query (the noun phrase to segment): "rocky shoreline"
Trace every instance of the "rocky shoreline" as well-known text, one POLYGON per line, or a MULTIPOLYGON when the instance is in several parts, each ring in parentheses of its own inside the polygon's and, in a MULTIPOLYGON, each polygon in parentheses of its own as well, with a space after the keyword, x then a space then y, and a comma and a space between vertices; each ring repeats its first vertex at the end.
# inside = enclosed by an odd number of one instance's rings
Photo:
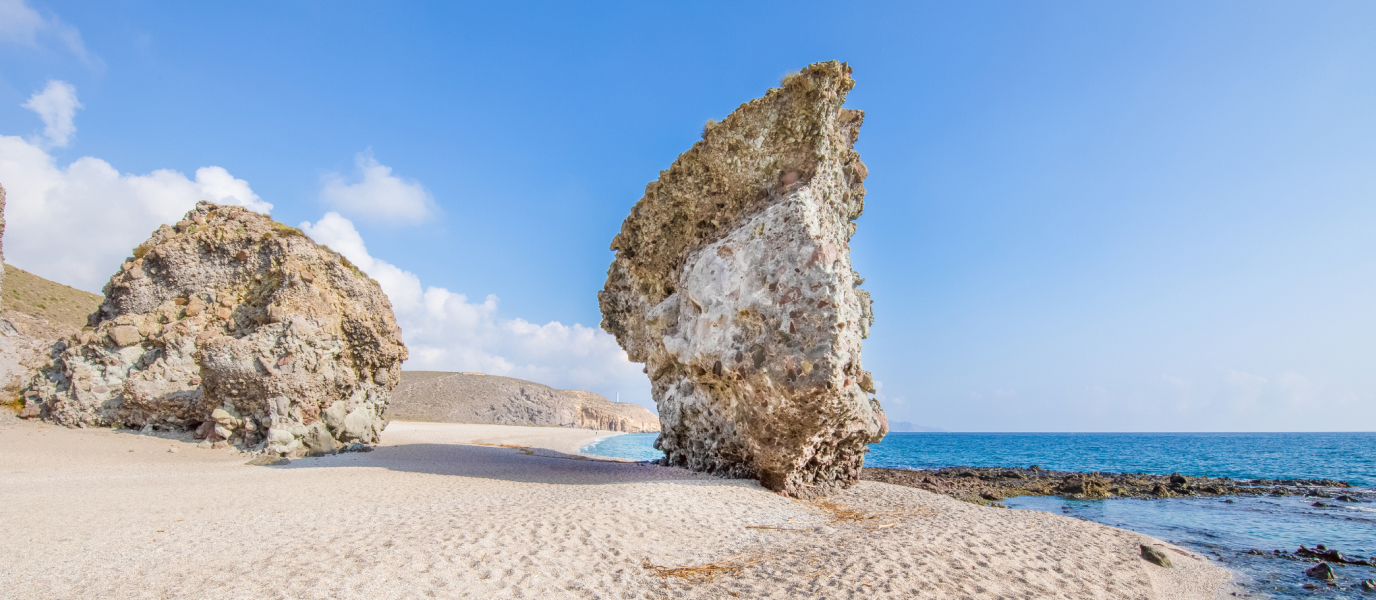
POLYGON ((1179 474, 1161 475, 1137 473, 1085 472, 1047 470, 1034 465, 1026 468, 1008 467, 950 467, 934 470, 909 470, 878 468, 864 468, 861 479, 922 489, 976 504, 990 505, 1013 496, 1056 496, 1072 499, 1094 500, 1116 498, 1152 499, 1184 497, 1241 496, 1303 496, 1317 498, 1316 502, 1371 502, 1370 491, 1358 491, 1349 482, 1329 479, 1288 479, 1284 480, 1193 477, 1179 474))

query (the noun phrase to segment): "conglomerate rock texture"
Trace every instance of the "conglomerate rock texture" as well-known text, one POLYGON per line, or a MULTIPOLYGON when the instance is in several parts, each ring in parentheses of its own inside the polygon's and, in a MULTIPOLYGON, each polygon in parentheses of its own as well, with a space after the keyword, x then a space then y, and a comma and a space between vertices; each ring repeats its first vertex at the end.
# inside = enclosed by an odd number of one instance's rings
POLYGON ((193 429, 210 444, 225 443, 287 456, 336 451, 344 444, 375 443, 385 423, 382 416, 407 354, 388 299, 377 284, 336 253, 311 241, 299 231, 243 208, 202 202, 174 226, 162 225, 106 284, 104 301, 90 317, 87 329, 54 347, 52 362, 36 374, 25 393, 27 404, 38 404, 41 416, 67 426, 120 426, 162 429, 193 429))
POLYGON ((660 431, 657 415, 644 407, 633 403, 613 402, 598 394, 579 390, 560 390, 541 384, 515 378, 484 374, 429 371, 403 371, 388 407, 387 418, 402 421, 412 421, 584 428, 632 433, 660 431))
POLYGON ((663 427, 655 446, 665 452, 667 463, 729 476, 758 478, 765 486, 786 495, 807 498, 829 494, 856 482, 867 444, 880 440, 887 430, 887 420, 875 399, 871 375, 860 364, 861 345, 873 320, 870 300, 849 260, 849 241, 863 207, 865 168, 853 148, 864 113, 841 108, 853 82, 848 64, 832 62, 814 64, 785 78, 782 87, 740 107, 722 122, 708 124, 701 139, 648 187, 610 246, 617 253, 599 298, 605 330, 613 334, 632 360, 645 363, 663 427))

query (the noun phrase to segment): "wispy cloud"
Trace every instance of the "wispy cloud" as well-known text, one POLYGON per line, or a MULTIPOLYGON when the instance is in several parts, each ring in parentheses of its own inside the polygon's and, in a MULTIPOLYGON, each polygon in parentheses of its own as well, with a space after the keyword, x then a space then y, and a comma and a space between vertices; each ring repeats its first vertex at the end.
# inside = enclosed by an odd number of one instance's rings
POLYGON ((355 156, 355 171, 351 178, 336 172, 326 174, 323 178, 320 198, 323 203, 346 215, 400 224, 416 224, 426 221, 435 214, 436 208, 430 193, 415 179, 404 179, 393 174, 393 169, 379 163, 369 150, 355 156))
POLYGON ((49 147, 66 147, 76 130, 74 119, 76 110, 84 106, 77 99, 75 87, 64 81, 50 80, 44 90, 37 92, 22 106, 31 110, 39 115, 45 126, 43 135, 49 147))
POLYGON ((56 42, 88 67, 98 68, 102 66, 100 59, 87 51, 79 31, 73 26, 65 22, 54 14, 43 15, 27 4, 26 0, 0 0, 0 42, 22 45, 37 48, 43 47, 44 41, 50 39, 56 42))

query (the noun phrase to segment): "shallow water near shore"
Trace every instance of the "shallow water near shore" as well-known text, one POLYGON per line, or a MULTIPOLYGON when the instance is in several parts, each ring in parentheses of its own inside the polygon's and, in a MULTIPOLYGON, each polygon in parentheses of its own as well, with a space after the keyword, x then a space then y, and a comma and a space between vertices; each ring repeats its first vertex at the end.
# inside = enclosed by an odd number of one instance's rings
MULTIPOLYGON (((1376 433, 894 433, 870 447, 865 466, 904 469, 933 469, 952 466, 1038 466, 1048 469, 1074 471, 1137 472, 1246 479, 1337 479, 1365 489, 1376 484, 1376 433)), ((1334 564, 1339 579, 1333 587, 1303 575, 1314 563, 1276 555, 1273 550, 1293 552, 1301 545, 1324 544, 1349 556, 1376 557, 1376 503, 1347 503, 1324 500, 1326 507, 1312 506, 1318 498, 1288 497, 1188 498, 1133 500, 1073 501, 1055 497, 1013 497, 1003 502, 1011 508, 1053 512, 1144 533, 1212 557, 1237 574, 1238 594, 1261 598, 1272 597, 1376 598, 1357 586, 1362 579, 1376 578, 1376 567, 1334 564), (1259 549, 1264 555, 1247 553, 1259 549)), ((652 461, 664 455, 652 447, 657 434, 628 434, 601 440, 583 449, 585 453, 652 461)), ((1366 489, 1354 490, 1371 499, 1366 489)))

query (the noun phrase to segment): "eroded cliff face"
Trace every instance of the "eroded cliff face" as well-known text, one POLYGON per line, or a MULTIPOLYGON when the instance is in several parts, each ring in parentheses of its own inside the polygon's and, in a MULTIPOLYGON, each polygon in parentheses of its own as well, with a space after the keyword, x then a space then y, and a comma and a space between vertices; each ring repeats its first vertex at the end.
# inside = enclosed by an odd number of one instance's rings
POLYGON ((758 478, 767 488, 804 499, 828 494, 856 482, 866 447, 886 434, 887 421, 873 394, 872 377, 860 364, 861 345, 873 320, 870 300, 850 262, 848 245, 863 207, 865 168, 853 148, 864 113, 841 107, 854 83, 844 62, 817 63, 785 79, 782 87, 740 107, 723 121, 707 125, 702 139, 650 184, 610 246, 617 253, 599 298, 605 330, 614 335, 633 361, 645 363, 663 429, 656 444, 670 464, 733 476, 758 478))
POLYGON ((639 404, 620 402, 614 402, 599 394, 581 390, 558 390, 563 394, 573 399, 574 403, 578 410, 578 427, 601 430, 635 433, 658 432, 660 428, 658 418, 655 414, 639 404))
POLYGON ((105 285, 105 300, 89 320, 88 329, 54 347, 54 359, 36 375, 26 391, 26 404, 37 406, 43 417, 67 426, 116 426, 193 429, 210 444, 228 443, 286 456, 335 451, 345 444, 376 442, 385 422, 382 415, 407 354, 389 302, 379 285, 328 248, 317 245, 299 231, 242 208, 202 202, 175 226, 162 225, 105 285))

